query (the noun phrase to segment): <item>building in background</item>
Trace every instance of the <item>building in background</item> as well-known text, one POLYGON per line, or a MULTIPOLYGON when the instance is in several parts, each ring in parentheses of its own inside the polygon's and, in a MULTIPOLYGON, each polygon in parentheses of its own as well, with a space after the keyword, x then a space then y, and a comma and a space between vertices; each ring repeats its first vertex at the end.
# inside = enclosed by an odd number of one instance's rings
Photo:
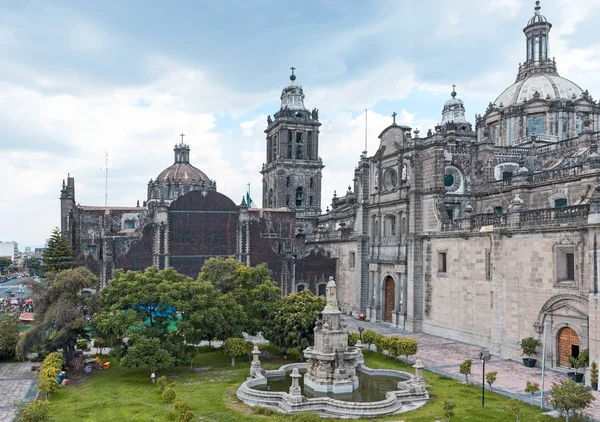
POLYGON ((18 249, 18 243, 13 241, 0 241, 0 257, 7 257, 11 258, 12 262, 15 263, 19 257, 20 253, 18 249))

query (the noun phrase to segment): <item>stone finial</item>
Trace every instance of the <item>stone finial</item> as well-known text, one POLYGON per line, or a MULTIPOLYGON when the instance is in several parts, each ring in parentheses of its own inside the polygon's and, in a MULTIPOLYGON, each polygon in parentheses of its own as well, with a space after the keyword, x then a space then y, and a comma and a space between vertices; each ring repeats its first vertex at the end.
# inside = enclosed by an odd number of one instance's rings
POLYGON ((332 276, 330 277, 326 287, 326 304, 325 311, 339 311, 338 307, 337 296, 337 289, 335 281, 332 276))
POLYGON ((301 395, 301 389, 299 383, 299 379, 303 376, 299 373, 298 368, 294 368, 291 373, 290 376, 292 379, 292 384, 289 390, 289 394, 293 396, 297 396, 301 395))
POLYGON ((253 358, 251 363, 250 374, 251 377, 256 377, 257 375, 262 373, 261 363, 259 359, 259 357, 261 353, 257 345, 254 345, 254 347, 252 351, 253 358))

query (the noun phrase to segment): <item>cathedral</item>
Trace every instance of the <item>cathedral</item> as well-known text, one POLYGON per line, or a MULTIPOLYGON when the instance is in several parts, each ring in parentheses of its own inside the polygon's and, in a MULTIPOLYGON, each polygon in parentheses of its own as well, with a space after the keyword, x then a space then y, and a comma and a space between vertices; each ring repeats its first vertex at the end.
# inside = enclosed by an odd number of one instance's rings
POLYGON ((337 259, 338 299, 345 313, 364 313, 371 321, 385 322, 408 331, 428 333, 489 348, 492 353, 517 359, 521 358, 520 340, 527 337, 547 340, 547 362, 554 367, 568 366, 568 358, 589 348, 591 359, 600 360, 599 255, 600 209, 600 104, 578 85, 558 75, 557 61, 547 53, 552 24, 542 15, 538 1, 533 15, 523 30, 526 41, 525 61, 519 65, 515 82, 489 104, 483 115, 476 115, 474 127, 465 117, 465 106, 454 89, 442 109, 440 124, 425 134, 394 122, 379 134, 379 146, 374 156, 361 155, 346 195, 333 197, 331 211, 319 217, 315 230, 306 236, 307 247, 316 246, 337 259))
POLYGON ((61 191, 61 229, 78 253, 81 263, 94 270, 105 284, 115 269, 141 270, 147 267, 171 268, 195 278, 206 258, 232 256, 247 265, 267 264, 284 295, 307 289, 324 296, 328 276, 338 279, 338 302, 345 313, 392 325, 410 332, 424 332, 489 348, 492 353, 516 359, 521 358, 520 340, 527 337, 547 340, 547 363, 554 367, 567 366, 568 358, 588 348, 592 360, 600 360, 600 255, 600 106, 585 89, 559 75, 557 63, 548 50, 551 23, 543 16, 538 2, 525 28, 525 61, 518 66, 516 80, 469 123, 464 105, 454 87, 442 110, 440 123, 425 134, 396 123, 394 112, 390 125, 381 132, 375 155, 361 154, 346 192, 333 198, 323 214, 321 191, 323 161, 319 156, 319 110, 304 107, 304 91, 292 69, 289 83, 282 89, 280 110, 267 118, 262 208, 254 210, 243 199, 239 205, 217 191, 216 183, 189 162, 189 146, 181 142, 174 147, 174 164, 149 181, 146 201, 133 207, 81 206, 75 200, 75 179, 69 176, 61 191))

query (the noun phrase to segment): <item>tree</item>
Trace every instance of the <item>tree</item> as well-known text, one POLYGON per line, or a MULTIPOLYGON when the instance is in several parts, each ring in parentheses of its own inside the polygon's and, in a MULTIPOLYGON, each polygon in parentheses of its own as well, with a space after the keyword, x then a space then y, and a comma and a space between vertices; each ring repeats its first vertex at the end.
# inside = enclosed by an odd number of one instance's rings
POLYGON ((77 340, 81 338, 88 338, 89 334, 86 330, 88 322, 97 311, 94 294, 86 298, 81 295, 82 290, 97 286, 98 280, 87 268, 80 267, 54 273, 49 279, 43 282, 30 284, 31 289, 36 308, 32 329, 22 335, 17 346, 17 353, 22 356, 34 345, 47 344, 51 351, 61 349, 66 361, 70 360, 74 352, 77 340))
POLYGON ((444 416, 446 417, 447 421, 450 421, 453 416, 455 415, 454 410, 456 406, 456 403, 452 400, 445 400, 443 406, 444 416))
POLYGON ((29 258, 27 261, 27 268, 34 271, 34 275, 35 274, 39 273, 41 268, 41 264, 39 260, 36 258, 29 258))
MULTIPOLYGON (((219 293, 224 296, 223 300, 229 301, 230 305, 227 309, 234 309, 230 306, 235 304, 243 314, 242 318, 238 320, 238 324, 243 332, 252 335, 262 331, 270 308, 281 298, 281 292, 272 281, 270 277, 270 272, 266 266, 262 264, 255 267, 248 267, 231 258, 225 260, 221 258, 211 258, 205 263, 197 280, 211 283, 219 293)), ((223 340, 231 336, 224 332, 223 340)))
POLYGON ((459 373, 465 375, 466 379, 466 383, 468 384, 468 377, 471 373, 472 361, 473 360, 467 359, 460 366, 459 373))
POLYGON ((182 401, 178 401, 173 404, 174 413, 175 413, 176 422, 191 422, 196 417, 190 406, 186 403, 182 401))
POLYGON ((301 360, 302 358, 302 350, 314 343, 314 328, 316 319, 323 310, 325 305, 324 297, 316 296, 308 290, 303 290, 302 292, 296 293, 292 293, 273 305, 265 322, 264 331, 264 337, 272 343, 279 347, 286 349, 295 348, 299 349, 301 360))
POLYGON ((163 400, 168 404, 168 411, 171 412, 171 403, 175 400, 176 396, 176 393, 173 387, 168 387, 163 391, 162 396, 163 400))
POLYGON ((50 414, 50 407, 48 402, 44 400, 35 400, 29 403, 19 402, 15 404, 16 414, 15 422, 52 422, 53 420, 50 414))
POLYGON ((571 412, 576 412, 585 410, 591 403, 595 399, 591 392, 591 388, 578 384, 571 380, 561 380, 559 384, 553 383, 551 390, 553 395, 547 399, 549 402, 566 417, 566 422, 569 422, 571 412))
POLYGON ((184 334, 179 327, 178 307, 187 300, 196 301, 190 286, 196 282, 172 269, 158 271, 155 267, 151 267, 142 272, 131 272, 115 271, 114 277, 101 292, 101 298, 104 310, 94 318, 93 323, 95 329, 101 336, 110 340, 120 351, 123 365, 130 366, 151 365, 155 370, 169 368, 188 357, 192 349, 184 343, 184 334), (123 337, 128 337, 128 343, 121 342, 123 337))
POLYGON ((226 340, 223 345, 223 349, 226 355, 228 355, 231 359, 231 366, 235 368, 235 358, 243 356, 247 353, 247 342, 242 338, 233 337, 226 340))
POLYGON ((498 371, 491 371, 486 373, 486 381, 490 388, 490 391, 492 391, 492 386, 495 381, 496 381, 497 377, 498 371))
POLYGON ((75 253, 69 244, 68 240, 62 235, 60 230, 57 226, 53 231, 48 242, 48 246, 44 251, 43 259, 44 261, 44 269, 49 272, 57 272, 68 269, 73 269, 76 265, 75 260, 75 253))
POLYGON ((8 311, 0 311, 0 360, 10 359, 16 355, 16 348, 19 338, 19 324, 17 316, 13 315, 8 311))
POLYGON ((12 259, 9 257, 0 257, 0 273, 3 273, 8 271, 8 268, 12 266, 12 259))
POLYGON ((538 383, 533 383, 529 381, 527 381, 526 387, 524 391, 529 394, 531 395, 531 404, 533 405, 534 394, 540 391, 540 387, 538 383))
POLYGON ((348 345, 351 346, 355 346, 358 341, 359 339, 360 341, 360 334, 358 333, 349 333, 348 338, 348 345))
POLYGON ((132 335, 129 339, 130 344, 125 355, 121 360, 124 367, 136 367, 146 365, 150 367, 152 371, 163 370, 169 369, 175 366, 177 362, 170 350, 157 338, 153 338, 137 335, 132 335))
POLYGON ((516 422, 520 422, 520 417, 521 403, 520 401, 514 398, 510 398, 508 402, 509 407, 516 418, 516 422))
POLYGON ((375 332, 371 330, 366 330, 363 334, 363 343, 367 345, 367 349, 371 350, 370 349, 371 345, 375 343, 376 339, 378 338, 378 334, 375 332))

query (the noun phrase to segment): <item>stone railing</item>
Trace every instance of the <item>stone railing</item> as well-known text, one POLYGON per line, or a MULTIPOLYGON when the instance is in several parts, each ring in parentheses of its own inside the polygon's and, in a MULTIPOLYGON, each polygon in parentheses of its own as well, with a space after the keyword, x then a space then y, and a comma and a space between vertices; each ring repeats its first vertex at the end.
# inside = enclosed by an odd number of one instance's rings
POLYGON ((505 214, 480 214, 468 218, 445 221, 441 223, 441 232, 459 232, 480 231, 481 228, 487 226, 494 226, 494 229, 513 229, 543 227, 555 227, 571 225, 586 224, 590 206, 587 204, 565 207, 541 209, 524 211, 505 214))
POLYGON ((532 183, 542 183, 559 179, 563 179, 578 176, 584 172, 590 166, 586 165, 579 165, 577 166, 554 169, 540 172, 532 175, 526 179, 532 183))
POLYGON ((467 145, 448 145, 447 148, 448 152, 452 153, 454 155, 469 155, 471 152, 470 147, 467 145))
POLYGON ((278 407, 283 413, 292 414, 303 412, 312 412, 325 413, 330 416, 355 417, 372 417, 390 415, 401 412, 415 409, 422 406, 430 400, 427 392, 418 393, 408 390, 408 384, 404 385, 405 382, 414 379, 413 375, 402 371, 372 369, 362 366, 357 370, 371 374, 385 376, 394 376, 399 378, 403 384, 401 390, 386 392, 386 399, 372 402, 354 402, 338 400, 329 397, 307 398, 303 396, 298 399, 286 392, 279 392, 260 390, 253 388, 265 384, 270 377, 278 377, 293 368, 306 369, 307 363, 298 363, 284 366, 274 371, 265 371, 263 375, 246 380, 238 389, 236 394, 239 399, 251 406, 267 406, 278 407))
POLYGON ((528 156, 532 155, 534 150, 532 148, 516 147, 503 147, 496 146, 494 149, 494 156, 506 156, 517 157, 528 156))

